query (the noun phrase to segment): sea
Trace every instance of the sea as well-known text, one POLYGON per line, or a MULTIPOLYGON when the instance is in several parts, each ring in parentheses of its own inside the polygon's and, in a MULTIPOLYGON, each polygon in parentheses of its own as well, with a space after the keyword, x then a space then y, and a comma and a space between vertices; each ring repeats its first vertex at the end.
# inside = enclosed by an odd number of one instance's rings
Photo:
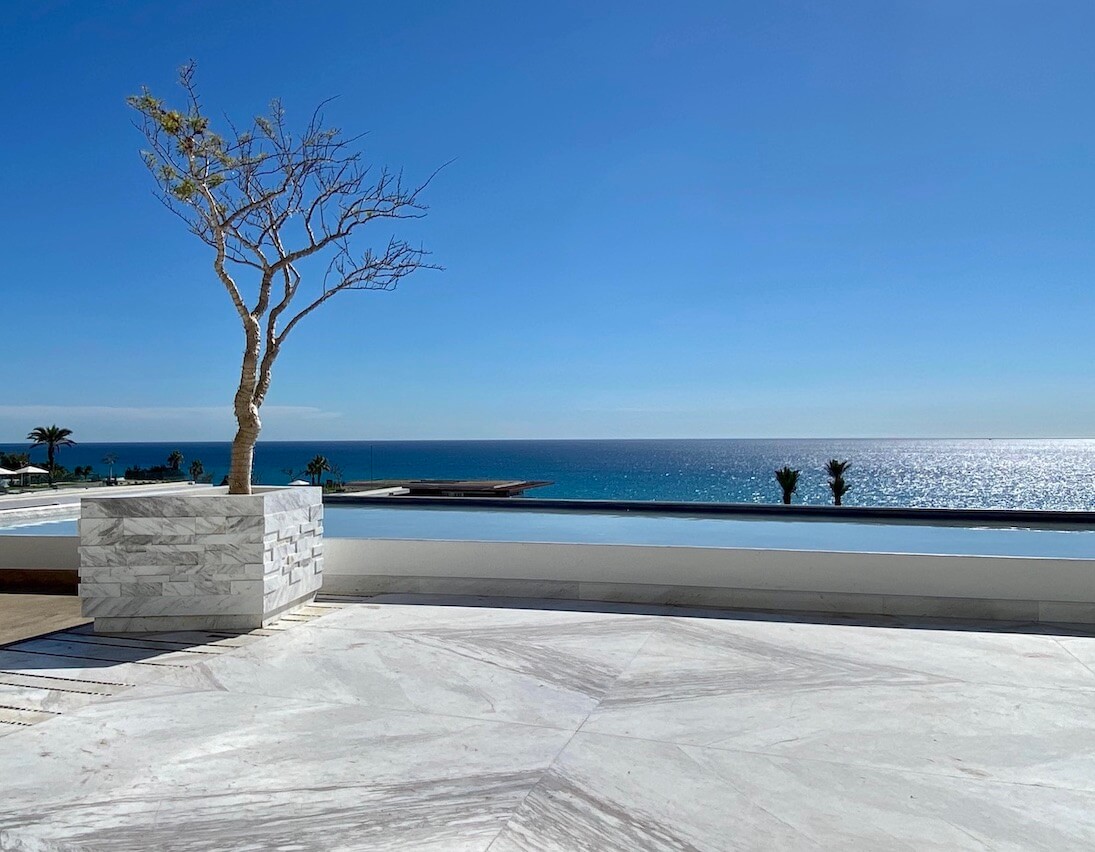
MULTIPOLYGON (((1095 440, 724 439, 654 439, 646 440, 364 441, 259 442, 255 457, 255 483, 284 484, 301 475, 310 458, 323 454, 346 480, 419 478, 457 479, 546 480, 553 484, 527 492, 530 497, 764 503, 778 503, 782 497, 773 472, 786 464, 801 471, 795 503, 822 504, 831 502, 823 466, 831 458, 849 461, 847 505, 878 506, 1095 510, 1095 440)), ((164 464, 172 450, 184 454, 183 469, 197 458, 217 483, 226 475, 229 463, 229 443, 82 443, 59 450, 58 462, 68 468, 90 465, 103 476, 109 471, 102 460, 108 453, 117 456, 114 475, 122 475, 127 467, 164 464)), ((0 445, 4 452, 27 451, 26 444, 0 445)), ((40 447, 31 452, 34 461, 45 460, 40 447)))

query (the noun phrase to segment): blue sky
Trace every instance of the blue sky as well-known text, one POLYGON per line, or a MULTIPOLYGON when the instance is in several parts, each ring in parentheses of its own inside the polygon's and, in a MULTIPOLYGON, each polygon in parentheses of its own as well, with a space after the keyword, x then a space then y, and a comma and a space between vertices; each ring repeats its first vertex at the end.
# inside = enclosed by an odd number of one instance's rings
POLYGON ((673 3, 124 3, 45 2, 5 5, 0 50, 2 285, 4 317, 0 440, 20 440, 31 426, 57 421, 85 440, 226 440, 241 341, 238 320, 211 272, 209 252, 154 200, 124 98, 144 84, 173 99, 175 68, 193 57, 206 106, 244 120, 281 96, 293 120, 334 94, 328 117, 349 132, 367 131, 367 157, 421 175, 455 157, 429 190, 430 217, 400 232, 429 246, 446 272, 419 274, 392 293, 349 294, 295 333, 278 365, 264 417, 267 439, 759 436, 1095 436, 1095 108, 1094 3, 872 2, 673 3))

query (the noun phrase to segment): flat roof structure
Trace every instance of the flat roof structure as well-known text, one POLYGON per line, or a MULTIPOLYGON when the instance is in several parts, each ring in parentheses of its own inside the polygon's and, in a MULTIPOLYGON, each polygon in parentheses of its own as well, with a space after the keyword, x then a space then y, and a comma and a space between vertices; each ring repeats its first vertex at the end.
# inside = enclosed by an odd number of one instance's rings
MULTIPOLYGON (((552 481, 530 480, 478 480, 430 479, 428 480, 388 480, 356 481, 345 483, 351 494, 355 491, 368 491, 383 490, 394 491, 396 496, 479 497, 496 497, 505 498, 519 496, 528 490, 552 485, 552 481)), ((334 503, 339 502, 341 494, 325 495, 325 500, 334 503)))
POLYGON ((593 603, 389 596, 358 600, 327 600, 291 624, 250 634, 95 636, 84 626, 0 649, 0 704, 38 707, 40 724, 7 725, 0 745, 0 848, 108 850, 568 850, 886 849, 1091 848, 1095 842, 1095 638, 1082 631, 1031 625, 785 616, 593 603))

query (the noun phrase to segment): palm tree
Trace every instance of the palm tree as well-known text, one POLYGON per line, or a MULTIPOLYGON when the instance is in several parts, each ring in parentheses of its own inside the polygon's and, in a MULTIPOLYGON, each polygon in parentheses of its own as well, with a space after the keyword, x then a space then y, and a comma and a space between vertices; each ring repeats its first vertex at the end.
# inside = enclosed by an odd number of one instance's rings
POLYGON ((113 453, 109 453, 102 458, 102 463, 108 465, 109 472, 108 477, 108 482, 113 480, 113 466, 117 461, 117 456, 113 453))
POLYGON ((175 471, 180 470, 181 465, 184 460, 183 454, 176 448, 169 456, 167 461, 170 468, 175 471))
POLYGON ((835 506, 841 506, 843 497, 850 489, 846 484, 844 478, 844 473, 850 466, 850 462, 831 459, 826 466, 826 472, 829 477, 829 486, 833 496, 835 506))
POLYGON ((792 501, 792 496, 797 488, 800 472, 785 465, 784 467, 775 471, 775 477, 783 493, 783 503, 789 505, 792 501))
POLYGON ((323 455, 316 455, 308 464, 305 471, 309 476, 313 485, 322 484, 322 473, 332 470, 328 461, 323 455))
POLYGON ((55 466, 55 456, 57 449, 63 446, 72 446, 76 443, 68 437, 73 434, 72 430, 54 425, 47 427, 36 427, 27 435, 27 440, 32 441, 31 448, 39 446, 46 446, 47 450, 49 482, 52 486, 55 466))
POLYGON ((204 475, 204 470, 203 463, 199 460, 195 459, 191 463, 189 467, 190 476, 193 481, 196 482, 204 475))

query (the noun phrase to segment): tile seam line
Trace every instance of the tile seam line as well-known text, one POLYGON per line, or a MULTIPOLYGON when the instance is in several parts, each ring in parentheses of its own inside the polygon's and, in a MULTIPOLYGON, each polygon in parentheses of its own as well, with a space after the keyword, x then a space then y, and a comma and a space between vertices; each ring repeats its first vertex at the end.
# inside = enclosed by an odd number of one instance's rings
POLYGON ((530 785, 525 794, 512 810, 497 832, 484 849, 484 852, 489 852, 515 818, 517 813, 558 762, 560 758, 578 735, 592 714, 600 705, 608 693, 619 681, 622 676, 632 665, 657 631, 657 625, 653 625, 630 659, 620 670, 612 682, 604 691, 596 703, 585 716, 534 783, 530 785))
POLYGON ((1057 644, 1073 659, 1094 676, 1095 676, 1095 670, 1083 660, 1078 657, 1068 646, 1068 644, 1064 642, 1058 637, 1052 637, 1057 644))
POLYGON ((733 754, 743 754, 767 758, 780 761, 816 763, 839 767, 864 769, 898 775, 912 775, 930 778, 944 778, 977 784, 999 785, 1003 786, 1068 791, 1095 798, 1095 790, 1057 784, 1011 781, 995 778, 976 778, 964 775, 903 768, 853 761, 844 761, 814 757, 782 754, 764 751, 664 740, 590 730, 579 732, 586 736, 603 737, 653 743, 700 751, 709 750, 733 754))
POLYGON ((25 671, 0 669, 0 677, 7 676, 38 678, 73 683, 113 686, 126 688, 136 684, 127 683, 76 678, 63 677, 52 675, 45 675, 37 673, 31 674, 27 674, 25 671))
MULTIPOLYGON (((32 686, 33 685, 11 683, 0 679, 0 687, 10 687, 24 689, 37 689, 49 692, 54 692, 79 695, 100 696, 108 697, 117 693, 91 691, 42 685, 32 686)), ((0 689, 0 696, 4 692, 0 689)))

